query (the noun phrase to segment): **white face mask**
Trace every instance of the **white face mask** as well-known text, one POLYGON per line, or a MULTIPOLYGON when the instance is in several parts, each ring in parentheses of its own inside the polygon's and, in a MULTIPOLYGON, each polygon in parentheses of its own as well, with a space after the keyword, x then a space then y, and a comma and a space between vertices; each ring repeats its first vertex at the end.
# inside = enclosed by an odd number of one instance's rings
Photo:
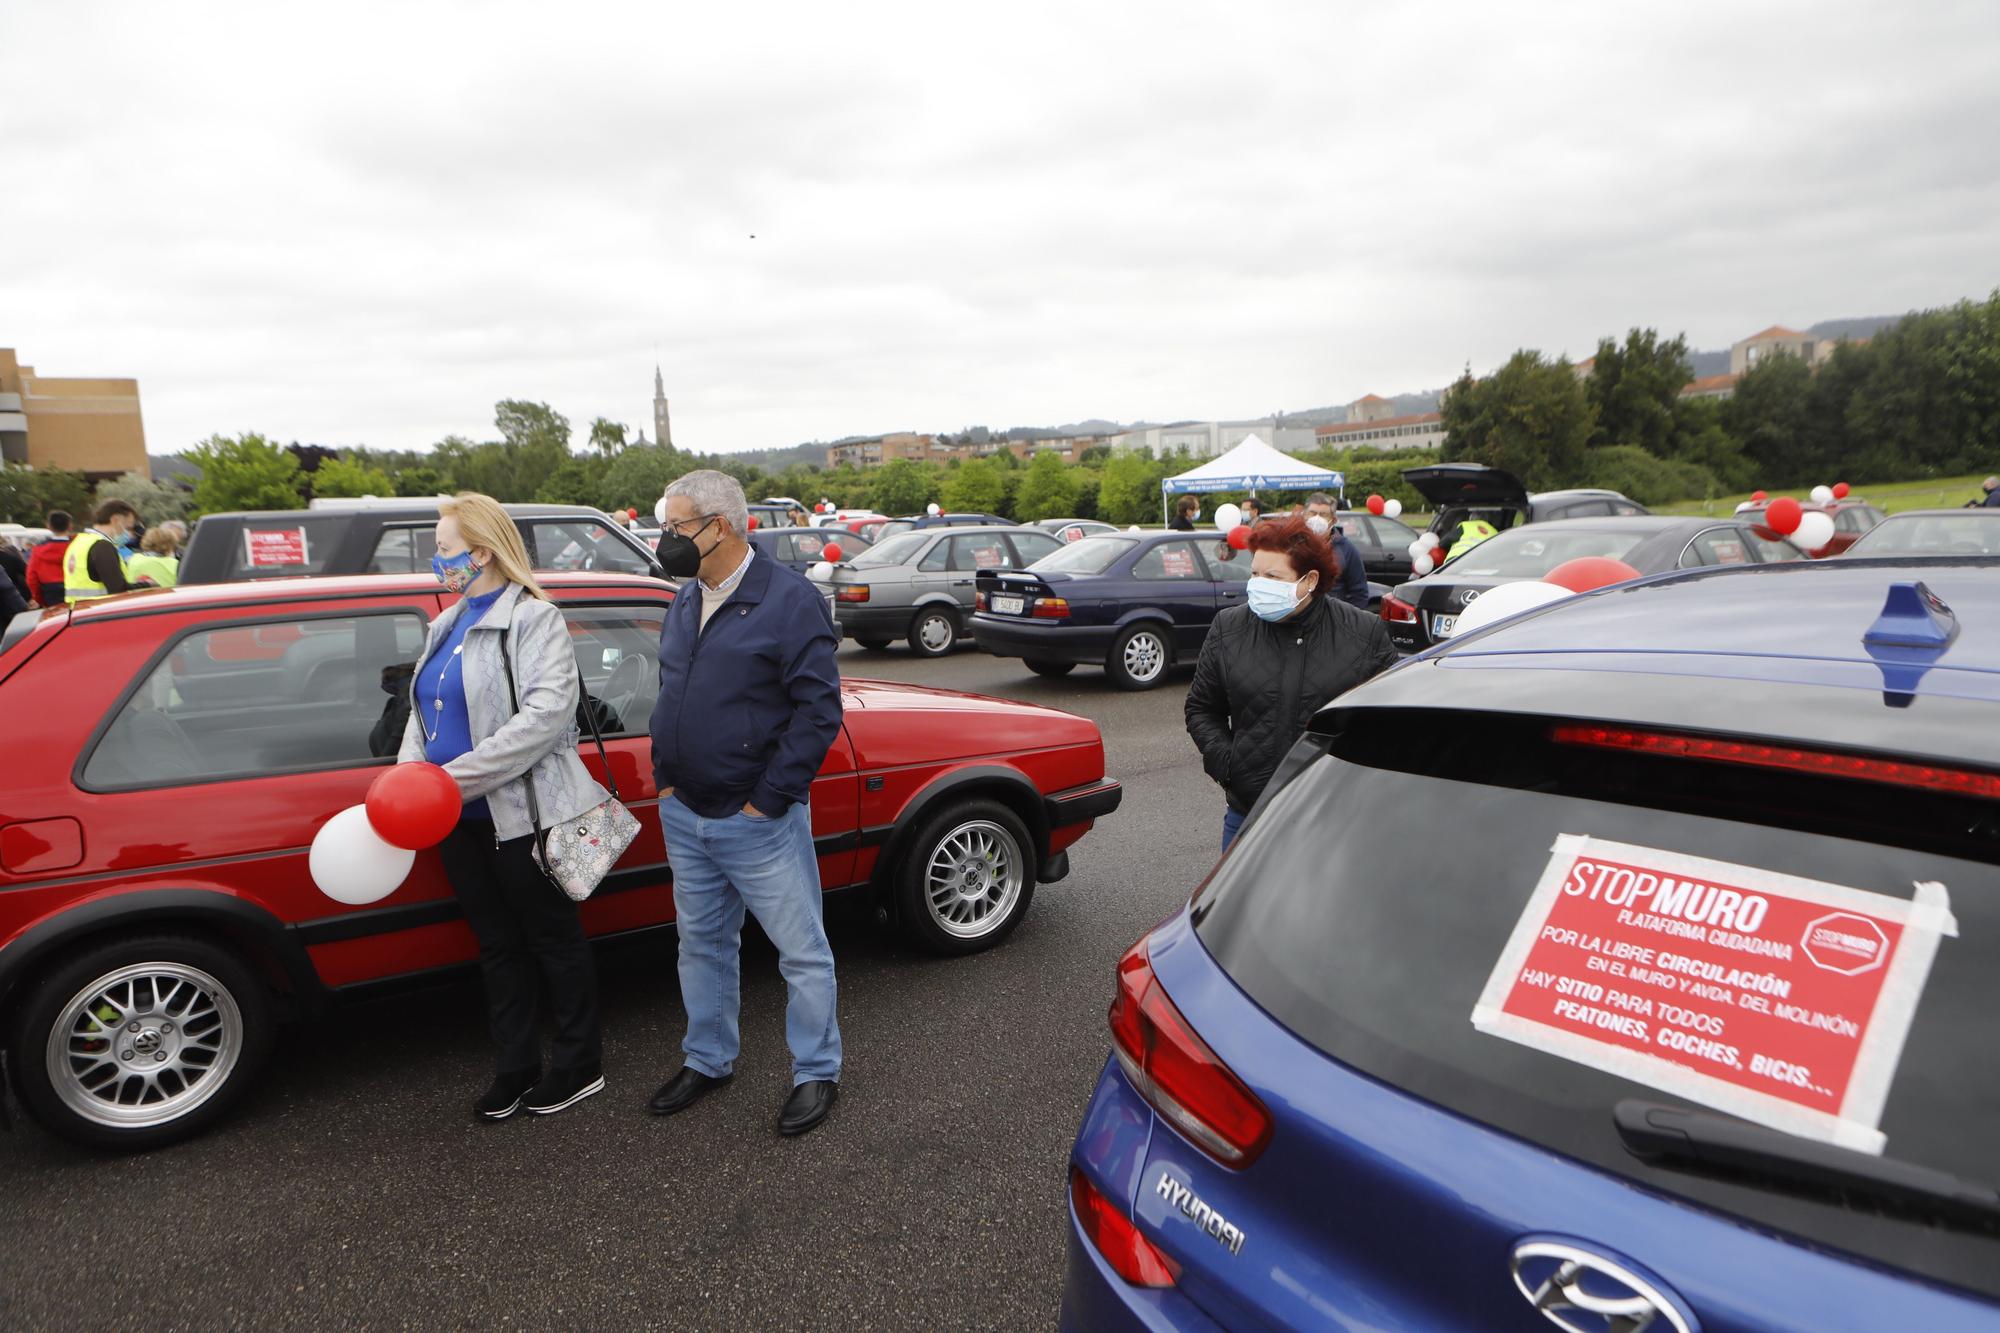
POLYGON ((1323 537, 1327 536, 1331 528, 1330 520, 1320 515, 1310 515, 1307 520, 1307 526, 1312 532, 1323 537))

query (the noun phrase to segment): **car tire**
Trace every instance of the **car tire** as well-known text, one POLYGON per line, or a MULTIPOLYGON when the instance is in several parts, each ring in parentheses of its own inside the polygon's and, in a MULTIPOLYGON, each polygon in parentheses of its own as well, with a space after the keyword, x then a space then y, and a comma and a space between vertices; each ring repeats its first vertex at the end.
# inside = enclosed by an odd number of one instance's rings
POLYGON ((224 1117, 255 1082, 269 1052, 274 1028, 269 990, 252 967, 228 949, 196 936, 163 933, 131 936, 91 946, 59 962, 33 986, 19 1008, 10 1038, 14 1087, 27 1111, 48 1131, 82 1146, 111 1151, 150 1150, 197 1135, 224 1117))
POLYGON ((919 657, 934 658, 945 656, 956 648, 962 632, 955 608, 933 605, 920 608, 912 618, 908 638, 913 653, 919 657))
POLYGON ((857 638, 856 641, 863 650, 874 652, 886 651, 891 645, 891 640, 880 638, 857 638))
POLYGON ((1025 659, 1025 665, 1035 674, 1046 677, 1055 678, 1068 675, 1076 666, 1074 662, 1039 659, 1025 659))
POLYGON ((896 873, 895 888, 901 924, 909 940, 926 950, 948 956, 962 956, 994 947, 1015 930, 1031 903, 1038 870, 1033 842, 1022 820, 1002 803, 987 798, 955 802, 925 819, 908 844, 896 873))
POLYGON ((1129 691, 1149 690, 1161 684, 1173 662, 1173 651, 1167 628, 1158 622, 1143 621, 1129 627, 1114 642, 1107 655, 1105 667, 1107 675, 1118 688, 1129 691))

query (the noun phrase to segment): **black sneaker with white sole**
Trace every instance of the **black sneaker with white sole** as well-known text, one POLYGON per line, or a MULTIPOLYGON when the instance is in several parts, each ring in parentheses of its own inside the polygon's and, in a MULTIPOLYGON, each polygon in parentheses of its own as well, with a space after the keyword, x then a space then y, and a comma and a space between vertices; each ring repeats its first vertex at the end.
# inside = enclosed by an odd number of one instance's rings
POLYGON ((537 1086, 541 1075, 540 1069, 536 1067, 520 1071, 498 1073, 487 1091, 474 1104, 476 1118, 485 1121, 499 1121, 510 1117, 518 1111, 530 1089, 537 1086))
POLYGON ((602 1090, 605 1084, 600 1065, 593 1064, 575 1069, 552 1069, 525 1095, 525 1107, 536 1115, 547 1115, 559 1112, 602 1090))

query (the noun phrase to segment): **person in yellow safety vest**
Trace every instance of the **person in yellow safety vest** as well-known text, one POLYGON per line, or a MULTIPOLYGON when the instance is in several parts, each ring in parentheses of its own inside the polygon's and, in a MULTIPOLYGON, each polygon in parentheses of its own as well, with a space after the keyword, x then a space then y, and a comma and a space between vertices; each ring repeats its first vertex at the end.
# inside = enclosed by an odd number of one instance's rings
POLYGON ((1485 540, 1497 534, 1498 529, 1478 517, 1468 517, 1461 524, 1458 532, 1446 555, 1446 560, 1453 559, 1476 546, 1485 540))
POLYGON ((171 525, 164 523, 147 530, 141 544, 141 553, 132 556, 125 562, 127 577, 135 583, 148 582, 157 587, 171 588, 176 586, 178 568, 177 541, 171 525))
POLYGON ((70 542, 63 561, 65 601, 73 607, 79 603, 130 590, 137 585, 128 580, 118 544, 137 523, 137 511, 126 501, 111 499, 100 504, 93 515, 93 525, 70 542))

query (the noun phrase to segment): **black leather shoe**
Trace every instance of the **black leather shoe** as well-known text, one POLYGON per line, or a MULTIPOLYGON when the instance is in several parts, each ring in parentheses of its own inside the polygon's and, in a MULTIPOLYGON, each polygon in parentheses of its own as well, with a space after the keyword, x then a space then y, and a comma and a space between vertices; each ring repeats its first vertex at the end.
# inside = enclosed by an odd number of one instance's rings
POLYGON ((602 1090, 606 1084, 598 1064, 571 1069, 552 1069, 523 1098, 527 1109, 537 1115, 555 1114, 602 1090))
POLYGON ((778 1124, 778 1132, 785 1136, 795 1136, 803 1134, 815 1127, 827 1117, 837 1097, 838 1084, 830 1080, 816 1080, 799 1084, 793 1090, 782 1109, 778 1124))
POLYGON ((524 1096, 539 1080, 541 1072, 538 1066, 522 1070, 497 1074, 491 1086, 474 1104, 475 1117, 483 1121, 499 1121, 510 1117, 519 1110, 524 1096))
POLYGON ((649 1113, 662 1116, 675 1114, 686 1109, 708 1093, 727 1084, 733 1076, 713 1078, 689 1067, 683 1067, 674 1077, 656 1091, 648 1103, 649 1113))

